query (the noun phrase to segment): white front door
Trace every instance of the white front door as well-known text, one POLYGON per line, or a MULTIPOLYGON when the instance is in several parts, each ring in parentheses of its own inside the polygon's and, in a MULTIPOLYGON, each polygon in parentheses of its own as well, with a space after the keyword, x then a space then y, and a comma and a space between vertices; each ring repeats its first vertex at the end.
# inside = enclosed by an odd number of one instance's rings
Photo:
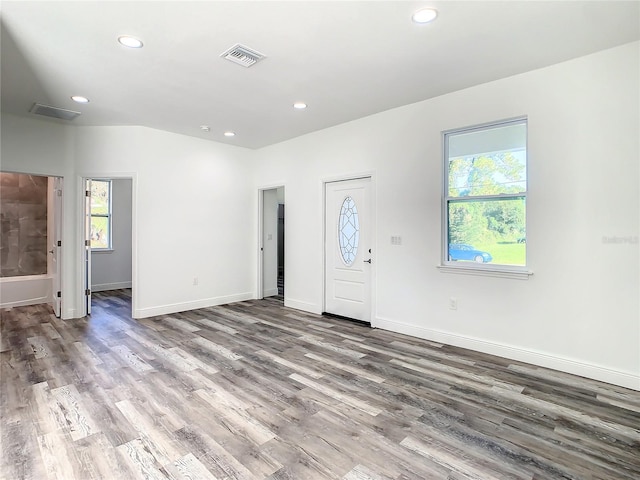
POLYGON ((373 217, 371 187, 371 177, 357 179, 325 183, 325 312, 367 322, 371 321, 372 232, 371 221, 373 217))

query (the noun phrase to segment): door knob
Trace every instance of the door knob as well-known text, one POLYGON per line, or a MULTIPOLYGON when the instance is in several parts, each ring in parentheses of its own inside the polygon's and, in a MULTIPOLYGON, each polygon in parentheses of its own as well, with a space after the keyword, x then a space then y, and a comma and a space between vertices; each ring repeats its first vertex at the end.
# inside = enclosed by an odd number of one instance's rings
POLYGON ((372 260, 370 259, 366 260, 364 260, 364 263, 368 263, 371 264, 372 262, 372 260))

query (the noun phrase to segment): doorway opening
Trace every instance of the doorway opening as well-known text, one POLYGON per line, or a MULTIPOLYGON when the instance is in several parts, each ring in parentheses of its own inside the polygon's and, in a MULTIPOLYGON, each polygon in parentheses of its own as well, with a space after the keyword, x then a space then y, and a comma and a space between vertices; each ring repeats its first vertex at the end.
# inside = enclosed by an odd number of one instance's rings
POLYGON ((260 248, 258 288, 258 298, 274 297, 283 300, 285 295, 285 193, 284 186, 260 190, 259 196, 260 200, 260 248))
POLYGON ((134 223, 133 212, 133 177, 93 177, 84 179, 84 209, 85 227, 83 231, 84 277, 84 307, 88 316, 94 308, 101 309, 112 307, 113 299, 131 299, 126 302, 119 301, 119 308, 126 306, 127 314, 132 316, 133 286, 133 227, 134 223))
POLYGON ((62 177, 10 172, 0 172, 0 209, 1 229, 0 250, 1 254, 0 269, 0 306, 5 308, 50 303, 56 316, 60 318, 62 301, 61 292, 62 208, 63 181, 62 177))

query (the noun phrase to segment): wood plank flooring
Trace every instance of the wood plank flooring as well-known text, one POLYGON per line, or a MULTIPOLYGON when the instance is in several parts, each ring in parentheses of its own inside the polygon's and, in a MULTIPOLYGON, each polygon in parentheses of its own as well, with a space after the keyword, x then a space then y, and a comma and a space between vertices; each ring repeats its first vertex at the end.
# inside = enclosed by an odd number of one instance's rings
POLYGON ((96 294, 91 318, 64 321, 55 318, 47 306, 22 307, 1 311, 1 359, 2 479, 167 479, 372 480, 451 479, 640 479, 640 393, 545 369, 333 319, 284 308, 278 299, 251 301, 140 320, 131 320, 129 290, 96 294))

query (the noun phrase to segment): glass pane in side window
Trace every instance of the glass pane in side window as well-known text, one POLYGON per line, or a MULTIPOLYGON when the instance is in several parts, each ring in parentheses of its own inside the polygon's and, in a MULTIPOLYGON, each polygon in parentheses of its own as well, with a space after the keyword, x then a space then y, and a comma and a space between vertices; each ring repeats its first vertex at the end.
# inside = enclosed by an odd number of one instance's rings
POLYGON ((95 180, 91 182, 91 214, 109 214, 109 182, 95 180))
POLYGON ((104 249, 109 248, 109 222, 107 217, 91 217, 91 248, 98 249, 104 249))
POLYGON ((475 201, 450 200, 448 204, 449 240, 447 257, 449 261, 463 261, 518 266, 526 266, 525 197, 516 197, 507 199, 475 201))

